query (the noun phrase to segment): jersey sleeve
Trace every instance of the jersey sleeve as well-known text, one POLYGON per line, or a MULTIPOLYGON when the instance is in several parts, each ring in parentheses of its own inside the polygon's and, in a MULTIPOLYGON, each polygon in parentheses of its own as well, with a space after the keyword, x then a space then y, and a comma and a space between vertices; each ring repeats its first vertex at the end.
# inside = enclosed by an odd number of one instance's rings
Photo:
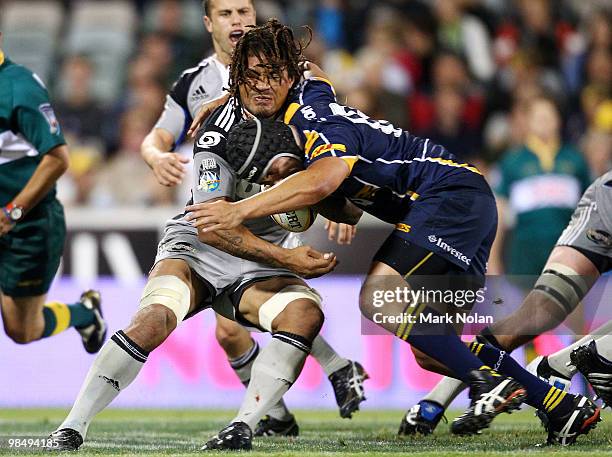
POLYGON ((235 201, 236 175, 226 159, 227 130, 219 125, 221 117, 226 115, 228 104, 226 103, 215 110, 207 120, 203 128, 198 132, 194 145, 194 171, 193 196, 195 204, 213 199, 225 197, 235 201))
POLYGON ((189 91, 193 77, 194 71, 186 71, 176 80, 167 96, 163 111, 154 128, 162 128, 170 132, 174 138, 175 146, 182 142, 190 125, 193 120, 189 111, 188 102, 189 91))
POLYGON ((304 85, 301 96, 301 105, 307 105, 313 103, 316 99, 319 103, 322 101, 328 103, 336 102, 336 95, 335 90, 331 82, 324 78, 316 77, 312 77, 304 81, 304 85))
POLYGON ((40 154, 44 154, 57 146, 65 144, 65 140, 61 131, 60 125, 49 99, 48 93, 42 82, 36 75, 24 73, 13 82, 14 96, 13 116, 16 122, 18 131, 33 145, 40 154))
POLYGON ((160 128, 166 130, 172 134, 174 139, 175 145, 180 143, 184 137, 188 128, 192 121, 188 111, 182 106, 171 96, 167 94, 164 109, 157 122, 154 128, 160 128))
POLYGON ((314 162, 323 158, 330 157, 337 157, 343 159, 348 165, 351 170, 359 158, 358 153, 358 142, 353 128, 349 125, 338 125, 329 121, 325 123, 319 123, 317 129, 304 131, 306 139, 304 147, 306 166, 308 166, 314 162))

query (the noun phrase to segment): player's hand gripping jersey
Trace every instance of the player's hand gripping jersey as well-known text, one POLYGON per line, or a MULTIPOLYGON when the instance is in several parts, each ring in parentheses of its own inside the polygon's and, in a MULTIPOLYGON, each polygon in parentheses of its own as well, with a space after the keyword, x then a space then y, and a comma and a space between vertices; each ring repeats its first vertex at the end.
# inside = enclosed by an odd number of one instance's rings
POLYGON ((351 172, 340 188, 343 194, 359 207, 385 221, 392 223, 399 223, 410 208, 412 203, 422 195, 440 190, 450 190, 455 186, 478 189, 490 193, 488 186, 477 169, 469 164, 458 162, 456 158, 443 147, 423 138, 416 137, 386 121, 372 119, 358 110, 338 103, 333 88, 326 80, 314 78, 303 82, 294 95, 284 117, 284 122, 298 127, 305 147, 306 165, 326 157, 341 157, 351 168, 351 172))

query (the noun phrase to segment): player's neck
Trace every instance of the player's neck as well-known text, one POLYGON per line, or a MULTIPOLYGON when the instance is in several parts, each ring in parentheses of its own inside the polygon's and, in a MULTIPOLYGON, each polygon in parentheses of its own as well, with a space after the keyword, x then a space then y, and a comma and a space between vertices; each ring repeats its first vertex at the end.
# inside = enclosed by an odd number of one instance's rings
POLYGON ((228 67, 231 62, 231 55, 224 52, 222 50, 216 43, 213 43, 213 47, 215 52, 215 58, 220 62, 226 67, 228 67))

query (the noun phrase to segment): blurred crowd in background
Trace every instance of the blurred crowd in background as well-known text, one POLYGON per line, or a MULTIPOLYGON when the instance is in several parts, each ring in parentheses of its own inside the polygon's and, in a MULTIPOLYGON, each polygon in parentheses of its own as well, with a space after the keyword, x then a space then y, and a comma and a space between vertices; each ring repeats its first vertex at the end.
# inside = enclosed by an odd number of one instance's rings
MULTIPOLYGON (((528 102, 541 94, 550 98, 561 122, 552 134, 584 155, 593 179, 611 168, 612 96, 612 34, 610 1, 590 0, 256 0, 259 23, 272 16, 293 25, 300 35, 307 36, 301 25, 308 24, 315 33, 306 54, 330 75, 341 102, 442 144, 462 160, 474 162, 488 173, 511 150, 523 144, 533 126, 526 113, 528 102)), ((7 56, 34 69, 47 84, 72 153, 72 167, 60 185, 60 197, 66 206, 86 205, 96 207, 181 204, 188 198, 188 186, 168 189, 158 185, 139 154, 140 144, 161 113, 167 91, 181 72, 212 53, 211 41, 202 24, 202 8, 199 0, 3 2, 0 19, 7 56), (25 20, 12 6, 32 4, 25 20), (93 13, 83 6, 93 3, 100 9, 93 13)), ((182 152, 190 154, 191 146, 185 145, 182 152)))

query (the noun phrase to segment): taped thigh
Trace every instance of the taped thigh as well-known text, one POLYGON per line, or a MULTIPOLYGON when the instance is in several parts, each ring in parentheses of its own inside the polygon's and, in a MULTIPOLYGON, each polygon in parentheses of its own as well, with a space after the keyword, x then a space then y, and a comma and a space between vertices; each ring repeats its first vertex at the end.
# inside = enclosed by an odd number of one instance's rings
POLYGON ((172 310, 177 319, 177 325, 182 322, 189 310, 190 304, 190 290, 186 283, 175 276, 171 275, 163 275, 149 279, 143 291, 140 302, 139 309, 155 304, 160 304, 172 310))
POLYGON ((282 289, 260 306, 258 314, 260 326, 268 331, 272 332, 272 322, 286 307, 291 302, 298 299, 308 299, 314 301, 320 308, 322 301, 321 297, 315 289, 302 285, 289 285, 282 289))

